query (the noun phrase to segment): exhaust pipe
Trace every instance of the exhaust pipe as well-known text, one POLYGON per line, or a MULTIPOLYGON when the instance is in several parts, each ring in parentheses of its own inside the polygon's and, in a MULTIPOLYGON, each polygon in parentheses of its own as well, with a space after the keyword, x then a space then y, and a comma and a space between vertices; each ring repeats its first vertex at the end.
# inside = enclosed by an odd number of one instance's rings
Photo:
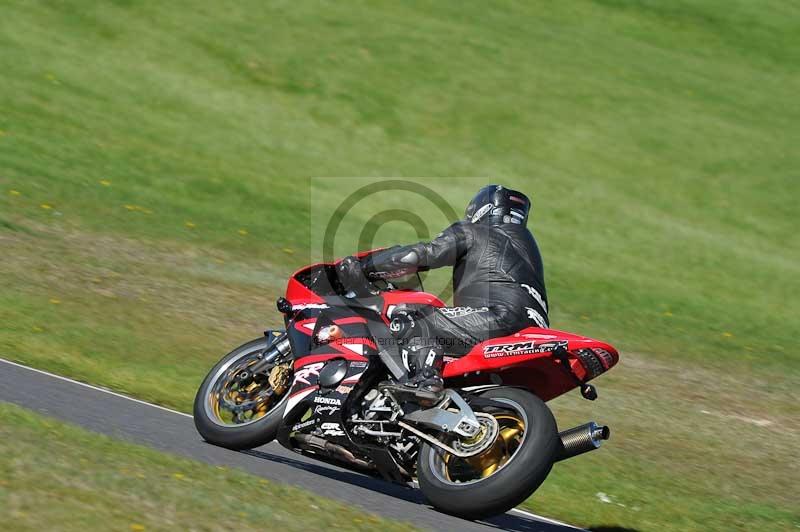
POLYGON ((610 436, 610 429, 606 426, 599 426, 594 422, 590 422, 583 425, 560 432, 559 435, 562 445, 562 449, 555 461, 561 461, 599 448, 603 440, 608 440, 610 436))
POLYGON ((317 436, 306 434, 296 434, 291 437, 308 447, 315 448, 333 458, 352 464, 361 468, 370 470, 374 469, 374 465, 358 458, 353 455, 350 451, 343 447, 317 436))

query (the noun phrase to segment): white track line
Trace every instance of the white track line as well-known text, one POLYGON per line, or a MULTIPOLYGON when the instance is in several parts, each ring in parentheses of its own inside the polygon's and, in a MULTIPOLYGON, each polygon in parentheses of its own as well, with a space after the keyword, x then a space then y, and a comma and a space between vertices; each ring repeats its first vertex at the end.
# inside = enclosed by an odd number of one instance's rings
MULTIPOLYGON (((144 401, 100 387, 92 385, 72 379, 4 359, 0 357, 0 362, 44 375, 104 393, 140 404, 193 419, 192 415, 165 407, 144 401)), ((576 530, 584 530, 569 524, 556 520, 528 512, 514 507, 510 512, 552 524, 572 528, 576 530)))
POLYGON ((4 359, 0 357, 0 362, 41 374, 57 379, 79 385, 90 389, 108 394, 144 405, 186 417, 192 418, 193 416, 189 414, 158 405, 137 399, 103 388, 95 386, 65 377, 45 371, 27 366, 4 359))
POLYGON ((517 508, 513 508, 508 512, 511 512, 528 517, 533 518, 540 521, 544 521, 551 524, 556 525, 562 526, 574 529, 574 530, 585 531, 584 529, 553 519, 542 516, 523 510, 517 508))

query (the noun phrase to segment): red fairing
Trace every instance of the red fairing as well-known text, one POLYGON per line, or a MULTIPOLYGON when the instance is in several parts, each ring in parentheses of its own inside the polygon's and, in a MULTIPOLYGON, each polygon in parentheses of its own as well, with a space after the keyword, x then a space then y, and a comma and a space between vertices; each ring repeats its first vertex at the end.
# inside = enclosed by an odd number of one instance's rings
POLYGON ((352 316, 350 317, 338 318, 334 320, 334 323, 340 325, 345 325, 358 323, 359 324, 364 324, 368 322, 365 318, 358 316, 352 316))
MULTIPOLYGON (((297 280, 298 276, 315 268, 332 266, 336 263, 325 262, 321 262, 304 267, 294 272, 288 282, 285 297, 294 304, 298 302, 319 303, 324 302, 323 298, 297 280)), ((360 258, 383 248, 379 248, 374 250, 359 252, 356 256, 360 258)))
POLYGON ((386 314, 391 305, 406 304, 429 305, 431 306, 440 307, 445 306, 443 302, 434 295, 424 292, 409 290, 396 290, 383 293, 384 305, 384 314, 386 314))
POLYGON ((520 386, 531 390, 546 401, 558 396, 576 387, 576 378, 585 381, 598 376, 589 374, 589 370, 581 361, 576 352, 582 349, 598 350, 586 353, 601 363, 603 372, 614 366, 619 360, 618 352, 609 344, 590 338, 552 329, 530 327, 512 335, 491 339, 476 345, 468 354, 447 363, 442 373, 450 386, 473 386, 483 384, 497 384, 498 380, 505 385, 520 386), (562 345, 568 352, 567 358, 572 374, 568 373, 562 362, 553 355, 553 350, 562 345), (497 374, 493 381, 489 374, 497 374))
POLYGON ((313 332, 317 319, 316 317, 295 321, 294 324, 295 329, 310 337, 313 332))
MULTIPOLYGON (((452 357, 446 352, 443 374, 449 387, 460 388, 490 384, 500 384, 528 389, 546 401, 558 396, 602 374, 617 364, 619 357, 617 350, 609 344, 591 338, 553 329, 530 327, 512 335, 490 339, 477 345, 464 357, 452 357)), ((333 358, 343 358, 353 361, 364 361, 377 351, 374 342, 360 337, 363 332, 320 347, 314 352, 295 361, 295 369, 333 358)), ((388 325, 393 305, 409 305, 444 307, 444 302, 432 294, 411 290, 398 289, 380 292, 383 302, 381 319, 388 325)), ((320 264, 301 269, 290 278, 285 296, 294 307, 312 310, 327 308, 324 298, 296 279, 311 269, 332 264, 320 264)), ((312 335, 317 317, 304 316, 293 323, 294 328, 305 335, 312 335)), ((336 318, 335 323, 345 327, 365 323, 363 316, 336 318)), ((360 258, 376 250, 358 253, 360 258)))
POLYGON ((289 280, 287 286, 285 296, 288 300, 294 304, 305 303, 323 303, 324 299, 296 280, 295 276, 304 270, 300 270, 293 275, 289 280))
POLYGON ((294 369, 297 370, 310 364, 320 362, 326 362, 335 359, 343 359, 351 361, 365 361, 369 360, 365 357, 352 352, 348 352, 336 350, 336 353, 329 353, 310 355, 297 360, 294 363, 294 369))

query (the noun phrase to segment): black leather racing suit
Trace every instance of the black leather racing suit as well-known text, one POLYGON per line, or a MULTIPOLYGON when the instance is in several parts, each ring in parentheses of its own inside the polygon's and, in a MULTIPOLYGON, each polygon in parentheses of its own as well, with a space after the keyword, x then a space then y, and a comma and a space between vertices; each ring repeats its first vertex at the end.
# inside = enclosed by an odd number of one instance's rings
MULTIPOLYGON (((362 261, 365 273, 372 278, 388 278, 412 271, 453 266, 454 307, 439 308, 422 315, 412 316, 411 325, 399 335, 413 345, 415 339, 420 346, 438 344, 444 352, 455 355, 466 354, 475 344, 493 337, 510 334, 529 326, 545 327, 549 325, 547 300, 541 255, 534 237, 524 226, 517 224, 475 224, 463 221, 454 223, 430 242, 389 248, 373 254, 362 261)), ((416 366, 431 365, 431 361, 424 362, 418 359, 416 366)))

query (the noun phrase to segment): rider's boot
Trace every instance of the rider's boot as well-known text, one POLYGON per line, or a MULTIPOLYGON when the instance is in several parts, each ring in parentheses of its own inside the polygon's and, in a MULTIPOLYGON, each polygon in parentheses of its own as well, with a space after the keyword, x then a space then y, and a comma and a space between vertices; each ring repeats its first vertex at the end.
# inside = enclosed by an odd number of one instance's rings
POLYGON ((431 406, 441 401, 444 396, 444 384, 441 374, 440 368, 442 364, 443 355, 438 345, 428 346, 419 346, 415 349, 417 361, 416 367, 420 368, 411 377, 407 374, 397 382, 386 381, 379 384, 379 390, 390 392, 397 401, 414 401, 423 406, 431 406))
POLYGON ((382 391, 389 392, 397 401, 413 401, 418 402, 421 406, 432 405, 439 402, 444 396, 444 384, 439 372, 432 368, 426 368, 415 376, 401 381, 397 383, 387 381, 380 383, 379 388, 382 391))

